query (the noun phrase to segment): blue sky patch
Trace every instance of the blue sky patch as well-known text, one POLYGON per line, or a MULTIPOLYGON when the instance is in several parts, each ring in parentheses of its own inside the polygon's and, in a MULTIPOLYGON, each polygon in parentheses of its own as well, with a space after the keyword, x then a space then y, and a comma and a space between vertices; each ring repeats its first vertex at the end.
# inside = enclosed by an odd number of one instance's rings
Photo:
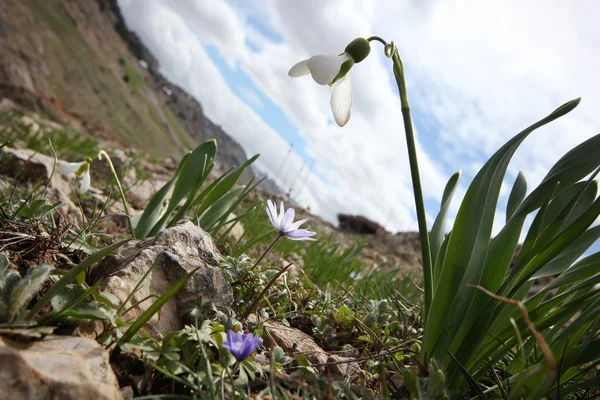
POLYGON ((276 132, 287 142, 294 145, 294 153, 298 155, 307 162, 310 162, 310 157, 306 151, 306 142, 300 135, 297 129, 284 113, 282 109, 271 101, 261 90, 257 88, 249 77, 237 67, 233 68, 228 65, 216 46, 212 45, 206 45, 205 50, 233 92, 250 107, 276 132))

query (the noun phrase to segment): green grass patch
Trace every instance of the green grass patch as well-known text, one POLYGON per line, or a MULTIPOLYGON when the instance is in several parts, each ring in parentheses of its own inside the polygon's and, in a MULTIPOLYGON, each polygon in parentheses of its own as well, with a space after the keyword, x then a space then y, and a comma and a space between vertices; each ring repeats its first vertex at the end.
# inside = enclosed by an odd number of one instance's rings
POLYGON ((137 94, 139 89, 143 82, 143 79, 136 69, 124 60, 124 64, 122 65, 122 69, 128 85, 131 89, 133 93, 137 94))
POLYGON ((142 96, 138 96, 145 84, 142 76, 132 62, 122 64, 119 70, 114 70, 115 51, 112 47, 108 52, 105 48, 88 43, 63 9, 53 1, 39 1, 27 0, 25 4, 41 27, 49 29, 42 35, 38 36, 39 40, 27 39, 22 41, 22 47, 26 50, 36 53, 40 42, 44 49, 47 67, 50 72, 44 83, 44 96, 58 98, 69 113, 82 119, 86 125, 91 125, 95 129, 107 131, 117 139, 131 146, 140 148, 155 156, 162 157, 179 152, 178 147, 161 124, 156 124, 148 113, 146 101, 142 96), (126 76, 127 84, 122 80, 126 76))
POLYGON ((169 124, 174 131, 177 138, 183 146, 191 149, 196 146, 194 141, 188 134, 186 130, 183 126, 180 121, 173 113, 168 107, 163 108, 163 112, 169 124))

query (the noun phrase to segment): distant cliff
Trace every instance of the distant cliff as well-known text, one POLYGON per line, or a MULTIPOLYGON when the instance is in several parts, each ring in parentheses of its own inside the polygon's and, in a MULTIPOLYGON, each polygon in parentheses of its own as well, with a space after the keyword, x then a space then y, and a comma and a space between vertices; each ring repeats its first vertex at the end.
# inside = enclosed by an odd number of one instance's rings
POLYGON ((59 120, 125 146, 139 148, 159 157, 180 155, 200 142, 213 138, 217 139, 219 148, 217 162, 220 169, 227 169, 248 159, 242 147, 217 125, 205 116, 201 104, 181 88, 173 84, 160 74, 158 62, 135 34, 127 29, 116 0, 7 0, 0 3, 0 97, 8 97, 26 107, 46 113, 59 120))

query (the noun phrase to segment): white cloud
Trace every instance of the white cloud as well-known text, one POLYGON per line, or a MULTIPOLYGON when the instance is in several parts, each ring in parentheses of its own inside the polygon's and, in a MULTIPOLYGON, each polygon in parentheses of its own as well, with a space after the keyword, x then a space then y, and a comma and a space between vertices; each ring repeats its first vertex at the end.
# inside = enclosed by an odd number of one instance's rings
MULTIPOLYGON (((353 69, 354 103, 350 122, 343 130, 333 124, 329 106, 330 88, 316 86, 310 77, 290 80, 286 72, 297 61, 319 53, 338 53, 355 37, 377 34, 398 44, 405 65, 415 126, 427 128, 417 134, 421 171, 425 196, 438 200, 448 177, 459 168, 471 179, 487 157, 512 136, 571 98, 585 96, 581 106, 572 114, 532 135, 517 153, 502 193, 504 202, 519 169, 523 169, 531 185, 537 183, 556 159, 570 148, 596 132, 600 119, 593 105, 600 99, 600 85, 595 76, 600 67, 600 57, 597 51, 600 33, 594 18, 600 7, 592 1, 573 3, 555 1, 493 2, 437 0, 429 2, 382 0, 247 1, 234 5, 224 1, 119 0, 127 21, 159 59, 166 75, 198 97, 208 116, 239 141, 248 153, 262 153, 260 168, 276 173, 289 145, 248 105, 257 99, 244 95, 245 102, 234 94, 202 47, 207 44, 215 45, 230 65, 244 71, 258 88, 287 114, 306 143, 306 153, 317 162, 298 200, 332 221, 338 212, 360 213, 396 229, 415 229, 413 200, 398 97, 391 80, 390 61, 383 56, 380 44, 373 44, 373 55, 353 69), (258 21, 284 39, 275 42, 250 20, 258 21), (390 209, 394 209, 394 218, 389 218, 390 209)), ((287 187, 293 183, 293 171, 301 171, 303 161, 296 154, 288 159, 287 187)), ((466 178, 456 196, 464 194, 466 178)))

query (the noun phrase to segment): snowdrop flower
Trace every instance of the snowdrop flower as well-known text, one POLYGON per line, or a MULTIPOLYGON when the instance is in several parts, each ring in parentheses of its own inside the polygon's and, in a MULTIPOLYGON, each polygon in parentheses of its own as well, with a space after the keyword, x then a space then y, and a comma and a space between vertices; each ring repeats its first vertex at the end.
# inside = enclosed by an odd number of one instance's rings
POLYGON ((336 56, 331 54, 317 55, 305 60, 301 61, 295 65, 289 70, 288 75, 293 78, 304 76, 310 73, 314 80, 321 85, 328 85, 333 87, 333 91, 330 102, 335 121, 340 126, 344 126, 350 119, 352 101, 351 78, 351 69, 355 63, 359 63, 369 55, 370 49, 370 45, 368 40, 363 38, 357 38, 350 43, 345 49, 344 53, 336 56))
POLYGON ((315 241, 317 240, 310 237, 316 235, 316 233, 303 229, 298 229, 308 219, 304 219, 296 222, 293 222, 295 215, 295 210, 291 208, 284 210, 283 202, 280 203, 280 213, 278 214, 276 205, 270 199, 266 201, 268 206, 266 212, 274 228, 278 231, 280 236, 284 236, 292 240, 303 241, 315 241))
POLYGON ((243 361, 251 355, 261 343, 261 339, 256 335, 250 333, 246 334, 239 332, 236 333, 231 330, 228 330, 227 335, 227 342, 222 344, 221 347, 229 350, 238 361, 243 361))
POLYGON ((85 161, 77 163, 64 163, 60 165, 58 170, 60 174, 67 175, 73 174, 79 179, 80 183, 79 193, 85 193, 89 189, 91 180, 90 179, 90 166, 93 159, 87 158, 85 161))

